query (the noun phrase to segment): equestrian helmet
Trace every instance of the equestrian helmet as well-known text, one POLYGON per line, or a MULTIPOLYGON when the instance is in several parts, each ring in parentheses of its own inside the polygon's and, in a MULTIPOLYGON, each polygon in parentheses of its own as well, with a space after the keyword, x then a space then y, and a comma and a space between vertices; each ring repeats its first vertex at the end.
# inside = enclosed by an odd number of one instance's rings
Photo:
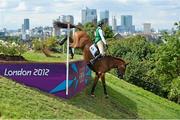
POLYGON ((105 23, 103 21, 99 21, 97 25, 100 26, 101 26, 105 23))

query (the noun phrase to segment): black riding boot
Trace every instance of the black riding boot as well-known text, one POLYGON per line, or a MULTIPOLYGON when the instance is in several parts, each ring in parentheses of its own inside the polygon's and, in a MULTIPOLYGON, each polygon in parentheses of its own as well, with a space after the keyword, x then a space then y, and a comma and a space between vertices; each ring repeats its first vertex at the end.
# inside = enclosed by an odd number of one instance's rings
POLYGON ((96 61, 97 60, 103 56, 100 54, 98 55, 94 58, 90 60, 91 65, 94 65, 96 61))

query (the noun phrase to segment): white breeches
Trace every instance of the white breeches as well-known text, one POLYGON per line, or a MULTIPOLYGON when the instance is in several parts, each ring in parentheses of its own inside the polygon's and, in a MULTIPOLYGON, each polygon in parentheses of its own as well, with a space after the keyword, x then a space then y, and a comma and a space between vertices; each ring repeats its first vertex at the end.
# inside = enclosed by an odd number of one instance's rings
POLYGON ((98 42, 97 45, 101 55, 104 56, 105 55, 104 42, 103 44, 102 40, 98 42))

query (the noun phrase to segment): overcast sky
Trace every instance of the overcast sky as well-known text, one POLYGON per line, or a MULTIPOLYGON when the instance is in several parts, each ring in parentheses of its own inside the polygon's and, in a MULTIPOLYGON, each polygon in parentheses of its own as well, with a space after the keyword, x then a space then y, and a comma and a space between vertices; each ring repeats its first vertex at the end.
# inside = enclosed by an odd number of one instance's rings
POLYGON ((152 27, 156 29, 170 29, 173 27, 173 23, 180 20, 180 0, 0 0, 0 28, 5 27, 9 29, 14 29, 21 28, 22 23, 24 18, 30 18, 30 27, 39 26, 43 26, 47 25, 52 26, 52 20, 59 18, 57 16, 70 14, 74 16, 75 23, 81 22, 81 9, 87 7, 97 9, 98 15, 99 17, 99 12, 105 10, 110 10, 110 25, 112 16, 116 16, 118 25, 120 22, 120 15, 133 15, 133 24, 137 27, 135 28, 141 29, 144 22, 148 22, 152 23, 152 27))

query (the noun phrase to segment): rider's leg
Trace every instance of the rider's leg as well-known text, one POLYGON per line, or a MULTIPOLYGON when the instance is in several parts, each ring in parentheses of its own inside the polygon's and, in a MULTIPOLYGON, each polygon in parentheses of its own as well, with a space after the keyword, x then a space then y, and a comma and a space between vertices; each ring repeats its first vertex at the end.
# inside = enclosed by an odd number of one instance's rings
POLYGON ((97 44, 99 50, 101 55, 104 56, 105 54, 104 43, 101 41, 100 40, 97 44))
POLYGON ((94 64, 97 59, 105 55, 103 42, 101 41, 100 40, 97 44, 97 46, 100 52, 100 54, 96 56, 96 57, 91 60, 90 61, 91 64, 94 64))

